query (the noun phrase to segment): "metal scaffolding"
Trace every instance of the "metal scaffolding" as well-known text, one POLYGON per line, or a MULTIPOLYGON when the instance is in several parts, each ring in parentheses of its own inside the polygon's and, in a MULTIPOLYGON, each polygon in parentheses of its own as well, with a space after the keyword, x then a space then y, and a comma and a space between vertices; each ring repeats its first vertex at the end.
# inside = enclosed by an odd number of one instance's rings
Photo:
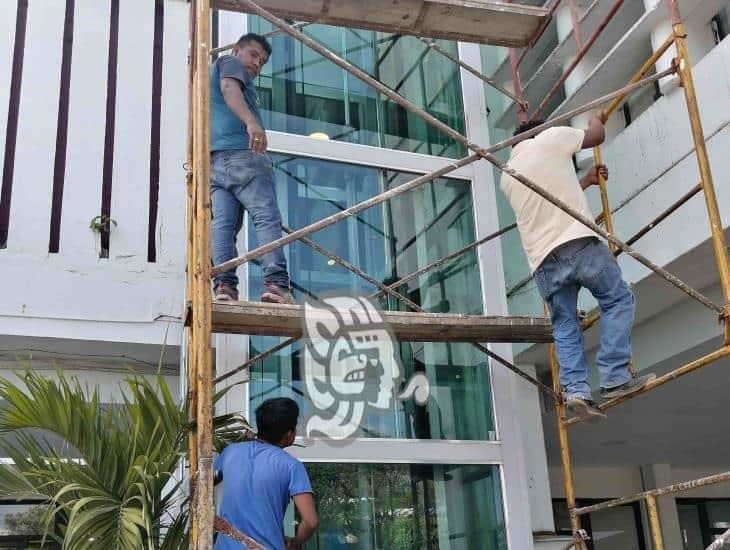
MULTIPOLYGON (((308 239, 309 235, 368 208, 384 202, 471 163, 486 160, 603 237, 616 255, 626 253, 718 315, 725 325, 723 346, 654 380, 639 391, 601 404, 604 410, 649 391, 730 354, 730 265, 708 159, 686 43, 686 35, 676 0, 667 0, 673 32, 624 87, 553 119, 523 134, 487 147, 476 144, 303 33, 305 22, 291 25, 251 0, 191 0, 190 22, 189 123, 189 171, 187 181, 187 272, 188 320, 187 358, 188 412, 195 420, 189 443, 192 548, 211 549, 214 529, 222 529, 244 544, 255 544, 224 522, 214 520, 212 420, 214 386, 296 341, 297 334, 252 358, 238 368, 215 377, 212 361, 211 334, 219 330, 245 331, 257 313, 251 308, 266 308, 266 314, 281 320, 296 314, 295 309, 262 304, 245 304, 224 310, 212 304, 210 278, 297 240, 366 280, 379 290, 371 296, 390 295, 415 313, 401 313, 402 330, 421 335, 432 316, 396 289, 405 283, 429 271, 440 268, 467 253, 515 228, 515 223, 458 250, 387 286, 355 266, 308 239), (210 267, 210 84, 209 75, 211 54, 226 48, 210 49, 210 7, 233 9, 258 15, 272 24, 276 33, 283 33, 302 43, 468 149, 473 153, 301 229, 285 229, 286 235, 223 264, 210 267), (700 174, 700 183, 625 242, 615 236, 605 181, 600 181, 602 212, 596 221, 589 219, 498 159, 494 153, 573 117, 608 104, 601 114, 604 123, 630 93, 672 74, 678 75, 687 106, 700 174), (724 301, 721 306, 633 249, 633 244, 700 191, 704 194, 724 301), (651 76, 646 76, 661 56, 674 44, 677 53, 671 67, 651 76)), ((658 496, 730 479, 729 472, 583 508, 576 508, 567 428, 579 420, 567 418, 558 378, 558 364, 552 343, 549 348, 553 388, 530 376, 480 342, 490 341, 472 333, 471 340, 457 337, 452 340, 469 341, 482 352, 550 396, 555 405, 565 488, 575 548, 586 549, 580 525, 580 515, 629 502, 645 499, 655 550, 663 549, 656 502, 658 496)), ((554 0, 548 9, 531 13, 534 32, 521 53, 512 48, 509 53, 513 79, 512 93, 427 39, 419 37, 430 48, 515 101, 518 122, 538 118, 624 2, 618 0, 588 39, 583 39, 574 0, 569 0, 577 49, 576 56, 533 113, 523 96, 518 68, 549 23, 561 0, 554 0)), ((595 312, 582 322, 585 330, 599 319, 595 312)), ((594 149, 594 160, 601 163, 601 148, 594 149)), ((417 34, 417 25, 398 32, 417 34)), ((545 323, 546 316, 528 318, 537 323, 545 323)), ((488 322, 472 320, 471 328, 481 322, 483 331, 488 322)))

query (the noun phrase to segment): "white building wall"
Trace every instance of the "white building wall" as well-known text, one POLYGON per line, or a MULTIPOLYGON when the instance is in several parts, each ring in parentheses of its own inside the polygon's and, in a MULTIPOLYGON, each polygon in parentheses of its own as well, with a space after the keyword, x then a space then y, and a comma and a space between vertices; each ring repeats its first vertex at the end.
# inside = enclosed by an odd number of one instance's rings
MULTIPOLYGON (((59 253, 48 253, 51 196, 58 117, 58 102, 65 0, 29 1, 8 241, 7 248, 0 251, 5 292, 0 295, 0 334, 126 342, 178 345, 180 339, 179 320, 183 307, 184 277, 185 171, 186 145, 187 3, 182 0, 165 0, 159 186, 159 210, 156 230, 157 262, 147 262, 147 235, 149 202, 154 1, 142 0, 120 2, 111 216, 117 223, 111 231, 110 258, 99 258, 99 236, 88 225, 100 212, 106 122, 107 68, 110 27, 110 2, 77 0, 75 4, 68 129, 60 247, 59 253)), ((4 131, 8 118, 8 103, 17 3, 2 2, 3 50, 7 52, 0 63, 0 126, 4 131)))
MULTIPOLYGON (((100 258, 100 236, 89 228, 90 221, 100 213, 107 127, 108 59, 113 1, 75 0, 68 129, 60 249, 57 254, 47 251, 57 130, 65 0, 30 0, 15 159, 8 247, 0 251, 6 293, 0 293, 0 344, 10 351, 40 346, 32 365, 51 374, 56 367, 87 380, 90 387, 99 386, 104 401, 118 401, 122 379, 129 375, 127 363, 153 375, 158 346, 180 347, 185 278, 185 174, 187 122, 187 18, 189 6, 185 0, 164 0, 164 22, 159 207, 156 231, 157 261, 147 261, 147 230, 151 131, 153 47, 155 2, 150 0, 119 0, 119 31, 112 180, 111 218, 116 222, 111 231, 109 258, 100 258), (106 356, 116 357, 105 368, 106 356)), ((413 442, 396 442, 396 448, 388 450, 388 441, 377 449, 378 457, 389 456, 404 462, 496 463, 502 466, 507 526, 511 548, 522 549, 532 545, 528 491, 535 493, 537 530, 550 530, 552 523, 546 500, 547 481, 543 471, 533 477, 528 489, 520 429, 518 381, 498 366, 493 377, 500 442, 433 442, 433 452, 414 458, 413 442)), ((271 133, 272 150, 414 172, 429 171, 448 164, 450 160, 339 143, 323 143, 307 138, 271 133)), ((0 59, 0 133, 5 138, 12 65, 16 2, 0 2, 0 42, 8 54, 0 59)), ((452 176, 474 181, 483 190, 476 199, 480 235, 494 229, 496 214, 486 218, 481 212, 494 210, 492 173, 487 167, 458 169, 452 176)), ((487 311, 504 312, 499 249, 495 246, 481 250, 487 311)), ((488 140, 481 84, 464 73, 468 94, 470 135, 488 140)), ((245 338, 219 338, 221 370, 238 365, 246 358, 245 338)), ((236 39, 245 16, 221 17, 220 42, 236 39)), ((227 408, 248 409, 246 386, 228 396, 227 408)), ((163 373, 172 389, 176 388, 174 359, 163 356, 163 373)), ((20 364, 12 357, 1 356, 0 373, 20 364)), ((464 50, 478 62, 478 51, 470 45, 464 50)), ((342 460, 363 460, 358 455, 342 460)))

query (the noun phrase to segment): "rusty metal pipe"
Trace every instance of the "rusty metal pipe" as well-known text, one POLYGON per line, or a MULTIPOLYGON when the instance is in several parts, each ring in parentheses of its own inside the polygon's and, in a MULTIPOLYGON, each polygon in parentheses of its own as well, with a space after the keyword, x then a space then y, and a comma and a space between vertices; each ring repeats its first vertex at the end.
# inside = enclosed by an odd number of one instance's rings
POLYGON ((433 40, 419 37, 419 40, 423 42, 426 46, 440 54, 451 61, 457 64, 464 69, 487 84, 491 86, 513 100, 513 101, 520 102, 516 95, 511 92, 473 67, 452 54, 440 46, 433 40))
MULTIPOLYGON (((648 233, 669 216, 677 210, 690 199, 701 191, 701 185, 697 184, 692 188, 688 192, 662 212, 650 222, 643 227, 630 238, 626 242, 627 245, 632 245, 648 233)), ((586 330, 593 326, 600 318, 600 314, 597 309, 581 322, 583 330, 586 330)), ((623 252, 619 249, 614 251, 614 256, 618 257, 623 252)))
MULTIPOLYGON (((226 45, 215 48, 210 50, 210 55, 214 55, 223 51, 229 50, 236 46, 237 42, 233 42, 226 45)), ((282 31, 280 29, 276 29, 265 33, 261 36, 268 38, 281 34, 282 31)), ((309 22, 299 22, 292 24, 293 28, 301 29, 313 23, 309 22)))
POLYGON ((534 34, 527 46, 523 48, 520 56, 517 61, 518 68, 522 63, 527 54, 536 43, 542 35, 550 23, 555 12, 559 6, 561 0, 554 0, 549 8, 545 18, 534 34))
POLYGON ((716 538, 712 544, 708 546, 706 550, 719 550, 723 548, 730 548, 730 528, 723 533, 723 534, 716 538))
MULTIPOLYGON (((368 297, 376 297, 387 293, 414 311, 425 313, 423 308, 394 289, 403 284, 402 280, 387 286, 369 275, 356 266, 324 248, 308 238, 304 237, 300 240, 307 246, 332 260, 380 289, 368 297)), ((513 372, 542 391, 554 400, 559 401, 560 397, 547 385, 525 373, 512 363, 480 343, 471 343, 474 347, 513 372)), ((291 338, 268 349, 247 361, 242 365, 216 378, 214 384, 226 379, 237 373, 247 369, 256 362, 296 342, 300 338, 291 338)), ((512 225, 497 231, 451 254, 451 258, 445 257, 426 266, 427 270, 431 269, 461 255, 466 251, 495 238, 516 226, 512 225)), ((284 229, 288 234, 293 231, 284 225, 284 229)), ((410 274, 408 280, 419 275, 410 274)), ((425 272, 423 267, 421 271, 425 272)))
POLYGON ((673 27, 676 47, 679 59, 678 68, 681 85, 684 92, 701 180, 711 232, 713 246, 724 299, 724 307, 722 313, 722 317, 725 324, 725 344, 730 346, 730 257, 728 250, 713 181, 699 109, 691 68, 691 63, 686 41, 686 34, 680 18, 676 1, 671 1, 669 5, 671 17, 676 21, 673 27))
POLYGON ((540 104, 530 117, 530 121, 538 118, 541 113, 563 84, 587 53, 619 9, 623 4, 624 0, 615 0, 614 4, 609 12, 604 18, 585 44, 577 53, 574 59, 558 80, 549 91, 540 104))
POLYGON ((193 267, 191 287, 192 291, 192 344, 196 390, 197 464, 191 464, 191 468, 197 468, 193 514, 197 514, 197 536, 193 549, 211 549, 213 542, 213 458, 212 419, 213 401, 211 332, 212 334, 212 306, 210 278, 210 230, 211 216, 210 193, 210 83, 209 74, 210 0, 197 0, 195 7, 195 39, 191 46, 195 50, 193 65, 193 163, 192 167, 195 202, 193 213, 193 267))
MULTIPOLYGON (((569 513, 572 534, 574 538, 574 547, 580 550, 584 550, 585 546, 580 537, 580 515, 573 513, 575 506, 575 498, 573 472, 569 446, 569 438, 567 430, 566 419, 567 413, 565 403, 562 398, 555 401, 555 406, 563 479, 567 505, 569 513)), ((554 345, 550 343, 549 348, 550 367, 553 383, 553 389, 559 396, 561 392, 559 378, 559 366, 554 345)), ((546 313, 547 313, 547 306, 543 305, 546 313)))
POLYGON ((628 496, 606 501, 593 505, 577 508, 573 511, 578 515, 583 515, 604 510, 638 501, 650 496, 656 497, 694 489, 726 481, 730 481, 730 471, 727 471, 709 476, 645 491, 628 496))
MULTIPOLYGON (((629 83, 637 82, 643 78, 659 59, 674 42, 674 36, 670 35, 662 44, 632 77, 629 81, 629 83)), ((604 123, 626 98, 626 95, 622 95, 613 100, 613 101, 603 112, 601 116, 604 123)))
POLYGON ((527 121, 527 104, 524 99, 521 79, 517 62, 517 53, 515 48, 509 48, 509 55, 513 85, 516 97, 516 110, 517 126, 519 126, 527 121))
MULTIPOLYGON (((604 411, 614 407, 628 400, 644 394, 675 379, 679 378, 715 361, 730 355, 730 346, 725 346, 717 350, 712 352, 654 379, 639 390, 627 395, 609 400, 599 405, 599 408, 604 411)), ((579 418, 575 417, 566 421, 566 425, 570 426, 580 422, 579 418)))
POLYGON ((580 21, 577 9, 576 0, 568 0, 574 36, 576 44, 577 50, 579 50, 583 47, 583 43, 581 33, 580 21))

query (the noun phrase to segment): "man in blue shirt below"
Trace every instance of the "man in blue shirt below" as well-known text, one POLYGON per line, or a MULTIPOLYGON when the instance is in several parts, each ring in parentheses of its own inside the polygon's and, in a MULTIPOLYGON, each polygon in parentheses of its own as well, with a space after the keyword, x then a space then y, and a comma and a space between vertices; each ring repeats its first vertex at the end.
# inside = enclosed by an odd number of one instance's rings
MULTIPOLYGON (((292 399, 279 397, 264 401, 255 411, 258 434, 256 440, 232 444, 226 447, 215 462, 216 479, 222 479, 222 501, 218 515, 242 533, 251 537, 265 548, 275 550, 291 550, 297 548, 310 538, 317 528, 319 522, 307 472, 303 464, 283 449, 292 445, 295 438, 299 409, 297 404, 292 399), (285 539, 282 524, 289 500, 293 498, 300 520, 295 538, 285 539)), ((220 533, 216 539, 215 550, 240 550, 241 544, 220 533)))
MULTIPOLYGON (((259 98, 253 81, 271 54, 271 46, 265 38, 250 32, 240 38, 230 55, 221 56, 212 66, 210 74, 211 84, 211 192, 213 217, 211 229, 213 263, 218 265, 237 256, 236 236, 243 224, 243 208, 248 211, 255 228, 259 245, 267 244, 282 236, 281 217, 276 200, 272 162, 267 153, 267 139, 259 109, 259 98)), ((285 256, 281 248, 261 256, 265 289, 260 301, 278 303, 293 303, 285 256)), ((216 300, 238 300, 238 279, 235 268, 214 277, 214 296, 216 300)))

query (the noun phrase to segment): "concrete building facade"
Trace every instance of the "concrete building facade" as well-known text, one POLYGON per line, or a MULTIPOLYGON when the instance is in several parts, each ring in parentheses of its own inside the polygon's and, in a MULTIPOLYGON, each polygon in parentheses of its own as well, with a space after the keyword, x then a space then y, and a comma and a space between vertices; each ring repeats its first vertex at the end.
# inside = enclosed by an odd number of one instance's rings
MULTIPOLYGON (((0 8, 0 139, 1 163, 0 256, 6 292, 0 296, 0 366, 5 377, 28 363, 51 374, 58 368, 100 387, 107 401, 119 401, 119 384, 131 370, 152 376, 160 367, 174 387, 180 387, 180 364, 184 364, 185 204, 188 3, 182 0, 11 0, 0 8)), ((565 546, 566 512, 553 413, 534 388, 464 344, 402 343, 399 350, 405 371, 426 373, 433 391, 426 408, 398 402, 382 416, 368 416, 358 437, 343 447, 318 439, 292 451, 308 464, 323 522, 310 548, 545 548, 565 546)), ((298 228, 465 155, 461 147, 287 37, 274 36, 272 57, 257 82, 284 223, 298 228)), ((605 423, 570 431, 578 499, 588 503, 727 469, 730 446, 727 435, 725 360, 611 411, 605 423)), ((383 281, 392 281, 513 221, 491 166, 476 162, 396 200, 314 235, 313 239, 383 281)), ((603 158, 610 167, 609 194, 619 237, 629 236, 699 180, 682 92, 671 79, 631 99, 611 120, 603 158)), ((306 32, 473 140, 487 146, 511 134, 515 120, 512 102, 411 37, 311 24, 306 32)), ((479 314, 542 313, 542 305, 532 284, 512 290, 529 273, 515 231, 442 270, 419 278, 400 290, 429 311, 479 314)), ((637 369, 662 373, 719 345, 722 331, 714 316, 624 256, 619 260, 639 302, 633 348, 637 369)), ((705 132, 725 228, 730 217, 730 192, 726 186, 730 81, 729 1, 688 0, 679 4, 686 20, 705 132)), ((558 114, 621 86, 669 33, 665 0, 627 1, 549 109, 558 114)), ((637 249, 719 302, 721 298, 702 198, 698 196, 636 244, 637 249)), ((696 550, 730 521, 730 492, 719 486, 659 501, 666 548, 696 550)), ((250 415, 263 398, 290 395, 307 408, 296 345, 256 365, 227 395, 219 407, 250 415)), ((562 7, 522 67, 526 98, 535 106, 576 53, 569 12, 562 7)), ((374 288, 297 243, 286 251, 297 295, 367 294, 374 288)), ((589 516, 593 549, 650 548, 643 508, 630 506, 589 516)), ((510 82, 506 49, 442 41, 441 46, 507 86, 510 82)), ((271 337, 215 336, 216 370, 224 373, 279 340, 271 337)), ((246 31, 267 32, 271 28, 254 16, 217 12, 213 14, 213 46, 230 43, 246 31)), ((548 382, 546 347, 498 345, 492 348, 548 382)), ((610 7, 608 0, 578 1, 584 34, 590 34, 610 7)), ((242 295, 257 300, 262 282, 256 265, 239 268, 242 295)), ((240 250, 257 245, 246 225, 239 238, 240 250)), ((591 351, 596 348, 596 329, 586 336, 591 351)), ((6 503, 0 516, 18 511, 17 504, 6 503)), ((600 200, 589 191, 591 206, 598 213, 600 200)))

